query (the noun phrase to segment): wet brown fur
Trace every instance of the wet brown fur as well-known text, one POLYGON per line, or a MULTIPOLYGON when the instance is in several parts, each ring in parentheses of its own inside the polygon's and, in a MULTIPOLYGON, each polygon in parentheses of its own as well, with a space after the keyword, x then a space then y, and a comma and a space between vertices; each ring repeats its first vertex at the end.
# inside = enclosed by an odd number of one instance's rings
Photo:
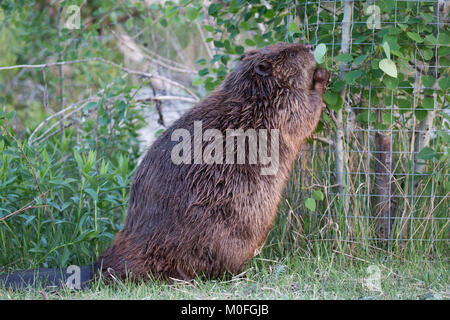
POLYGON ((301 145, 316 127, 323 107, 322 94, 328 79, 328 73, 322 69, 315 70, 316 66, 310 46, 282 43, 245 53, 234 71, 230 73, 221 86, 179 119, 155 141, 138 167, 131 188, 128 211, 124 227, 117 235, 111 246, 97 260, 107 278, 112 273, 115 277, 124 278, 130 273, 135 277, 150 275, 165 278, 191 279, 200 275, 212 278, 240 272, 264 241, 274 221, 283 188, 288 178, 289 172, 301 145), (172 131, 183 127, 193 134, 193 122, 202 120, 203 131, 211 128, 219 130, 225 134, 225 129, 278 129, 280 133, 279 158, 279 169, 276 175, 260 175, 260 164, 174 164, 171 160, 171 150, 179 142, 171 140, 172 131))

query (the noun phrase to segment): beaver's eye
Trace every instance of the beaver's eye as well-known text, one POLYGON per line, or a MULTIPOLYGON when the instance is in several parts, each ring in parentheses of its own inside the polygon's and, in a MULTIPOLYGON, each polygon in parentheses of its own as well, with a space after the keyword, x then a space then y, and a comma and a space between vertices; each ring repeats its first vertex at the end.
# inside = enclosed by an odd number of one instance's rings
POLYGON ((295 52, 290 51, 292 52, 290 52, 290 57, 295 57, 295 52))

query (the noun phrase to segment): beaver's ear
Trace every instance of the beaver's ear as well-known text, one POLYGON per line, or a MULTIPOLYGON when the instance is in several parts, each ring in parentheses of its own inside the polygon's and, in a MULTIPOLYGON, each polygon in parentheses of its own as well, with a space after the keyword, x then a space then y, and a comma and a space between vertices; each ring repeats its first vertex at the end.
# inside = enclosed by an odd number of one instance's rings
POLYGON ((269 62, 265 61, 262 61, 255 66, 255 72, 261 76, 265 77, 271 75, 272 73, 272 66, 269 62))

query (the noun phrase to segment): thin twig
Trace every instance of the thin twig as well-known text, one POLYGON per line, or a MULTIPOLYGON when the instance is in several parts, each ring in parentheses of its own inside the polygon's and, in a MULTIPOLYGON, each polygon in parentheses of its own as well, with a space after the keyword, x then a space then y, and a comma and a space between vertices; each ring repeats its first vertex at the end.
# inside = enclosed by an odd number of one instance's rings
POLYGON ((199 97, 189 89, 183 85, 175 81, 169 79, 163 76, 131 69, 122 66, 114 62, 98 57, 93 57, 95 58, 90 58, 73 60, 69 61, 55 62, 43 64, 31 65, 17 65, 4 67, 0 67, 0 70, 8 70, 20 68, 43 68, 53 66, 57 66, 77 63, 84 62, 98 61, 115 67, 126 73, 133 74, 148 78, 153 78, 161 80, 166 82, 174 86, 182 89, 198 101, 199 97))
POLYGON ((49 205, 32 205, 34 206, 30 206, 24 207, 4 217, 0 218, 0 222, 1 222, 6 219, 12 216, 20 213, 30 209, 46 207, 49 205))
POLYGON ((155 100, 159 101, 170 100, 185 101, 183 102, 195 103, 199 101, 188 97, 176 96, 151 96, 153 97, 138 98, 134 100, 139 101, 148 101, 155 100))
POLYGON ((327 144, 332 146, 333 145, 333 141, 327 138, 314 134, 311 137, 311 139, 319 141, 327 144))
POLYGON ((198 21, 196 21, 196 25, 203 43, 210 59, 214 58, 213 57, 213 53, 212 55, 211 49, 206 41, 206 39, 202 29, 198 21))
MULTIPOLYGON (((169 70, 170 70, 181 73, 187 73, 196 74, 196 71, 184 68, 182 68, 174 67, 166 63, 161 61, 141 52, 138 53, 142 55, 143 56, 148 60, 152 62, 169 70)), ((123 38, 113 31, 111 31, 116 38, 116 39, 122 43, 129 49, 134 52, 136 52, 136 49, 129 45, 123 38)))

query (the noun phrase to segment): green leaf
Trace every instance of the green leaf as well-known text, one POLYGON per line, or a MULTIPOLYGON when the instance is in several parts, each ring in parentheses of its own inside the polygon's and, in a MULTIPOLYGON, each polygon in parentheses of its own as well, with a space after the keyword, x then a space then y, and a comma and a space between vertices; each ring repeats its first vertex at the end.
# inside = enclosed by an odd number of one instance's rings
POLYGON ((425 119, 427 115, 428 111, 426 110, 419 110, 417 108, 414 112, 415 117, 416 115, 417 120, 421 121, 425 119))
POLYGON ((424 147, 417 155, 418 158, 424 160, 429 160, 433 158, 437 155, 434 150, 429 147, 424 147))
POLYGON ((450 43, 450 32, 448 31, 443 31, 445 32, 441 32, 438 36, 438 41, 440 45, 449 45, 450 43))
POLYGON ((99 231, 91 230, 93 231, 86 231, 81 234, 77 239, 79 239, 83 241, 86 241, 91 240, 98 237, 99 233, 99 231))
POLYGON ((437 39, 432 35, 427 35, 424 40, 425 42, 425 44, 430 45, 438 45, 439 43, 437 39))
POLYGON ((319 190, 314 190, 313 194, 313 198, 318 201, 320 201, 324 200, 324 194, 319 190))
POLYGON ((177 14, 178 10, 178 6, 172 6, 167 9, 169 9, 166 14, 166 18, 170 19, 171 18, 177 14))
POLYGON ((94 201, 98 202, 98 196, 96 192, 92 189, 90 188, 86 188, 85 191, 88 194, 94 199, 94 201))
POLYGON ((330 90, 334 92, 339 92, 344 88, 346 84, 345 81, 339 80, 335 80, 331 85, 330 90))
POLYGON ((341 109, 343 104, 343 100, 341 96, 339 95, 337 95, 337 100, 335 104, 333 105, 328 105, 329 108, 333 110, 337 111, 341 109))
POLYGON ((162 128, 160 129, 159 129, 156 131, 154 135, 156 139, 159 135, 160 135, 166 130, 162 128))
POLYGON ((187 9, 186 7, 186 14, 187 18, 191 21, 194 21, 198 16, 199 12, 196 8, 192 7, 188 7, 187 9))
POLYGON ((423 56, 425 60, 429 60, 433 57, 434 53, 432 50, 428 49, 424 49, 423 54, 423 56))
POLYGON ((244 47, 239 45, 237 45, 236 44, 235 49, 236 54, 239 54, 240 55, 244 53, 244 47))
POLYGON ((203 58, 201 59, 197 59, 199 60, 195 61, 195 64, 204 65, 205 65, 207 61, 205 61, 207 60, 203 58))
POLYGON ((400 23, 398 23, 398 25, 403 31, 407 31, 406 30, 408 27, 408 25, 400 23))
POLYGON ((397 78, 397 69, 395 64, 392 60, 388 59, 382 59, 379 63, 379 68, 384 72, 390 76, 394 78, 397 78))
POLYGON ((192 83, 193 86, 198 86, 202 84, 203 81, 201 76, 197 75, 193 78, 192 83))
POLYGON ((353 60, 353 56, 351 54, 345 53, 347 54, 340 54, 334 58, 336 59, 336 60, 340 62, 347 63, 353 60))
POLYGON ((349 72, 344 75, 344 80, 349 84, 354 84, 355 80, 362 76, 363 74, 364 73, 360 70, 354 70, 349 72))
POLYGON ((300 33, 300 30, 296 23, 293 21, 289 24, 288 29, 288 31, 292 33, 300 33))
POLYGON ((14 111, 12 111, 8 113, 7 112, 6 118, 10 121, 12 121, 14 118, 16 114, 16 111, 12 110, 14 111))
POLYGON ((376 120, 376 114, 373 112, 366 111, 361 113, 356 116, 356 120, 361 123, 366 124, 370 122, 371 123, 375 122, 376 120))
POLYGON ((212 16, 215 16, 219 10, 221 6, 222 5, 220 5, 216 3, 212 3, 209 7, 208 10, 208 14, 212 16))
POLYGON ((323 96, 324 99, 328 106, 329 105, 333 106, 337 103, 338 99, 338 94, 334 92, 325 92, 323 96))
POLYGON ((161 26, 166 27, 168 26, 168 23, 166 19, 165 18, 161 18, 159 22, 160 22, 161 26))
POLYGON ((305 204, 306 208, 307 208, 311 211, 315 211, 316 207, 316 201, 312 198, 308 198, 307 200, 306 198, 305 204))
POLYGON ((440 79, 438 82, 440 88, 445 91, 446 90, 450 87, 450 77, 447 77, 440 79))
POLYGON ((443 46, 438 48, 438 56, 445 56, 450 54, 450 47, 448 46, 443 46))
POLYGON ((224 43, 223 42, 214 40, 213 42, 215 47, 218 48, 222 48, 224 47, 224 43))
POLYGON ((63 250, 63 254, 61 260, 61 265, 64 266, 65 266, 70 256, 70 251, 66 245, 63 250))
POLYGON ((434 77, 429 75, 426 75, 422 77, 422 81, 424 86, 427 87, 431 87, 433 86, 435 82, 435 78, 434 77))
POLYGON ((391 76, 385 76, 387 77, 383 77, 383 82, 386 86, 388 88, 392 90, 396 89, 398 86, 398 82, 399 82, 397 78, 389 77, 391 76))
POLYGON ((327 49, 326 45, 324 44, 320 44, 315 48, 314 53, 314 57, 317 63, 320 64, 324 62, 324 57, 326 53, 327 49))
POLYGON ((200 75, 198 76, 204 76, 208 74, 209 74, 209 70, 208 68, 204 68, 200 70, 199 70, 198 74, 200 75))
POLYGON ((418 33, 411 32, 407 32, 407 36, 413 40, 418 43, 422 43, 423 41, 423 40, 418 33))
POLYGON ((390 48, 389 43, 385 41, 384 43, 383 41, 383 49, 388 60, 389 58, 390 60, 390 48))
POLYGON ((397 4, 393 1, 395 0, 384 0, 379 4, 382 4, 384 8, 387 12, 391 12, 395 9, 396 5, 397 4))
POLYGON ((433 98, 431 98, 427 97, 422 100, 422 107, 426 109, 433 109, 434 107, 434 102, 433 98))
POLYGON ((430 13, 425 12, 421 12, 421 15, 423 19, 427 22, 433 22, 434 18, 432 14, 430 13))
POLYGON ((353 62, 355 65, 358 65, 362 63, 368 56, 369 55, 364 54, 366 55, 362 55, 356 58, 353 62))
POLYGON ((206 31, 210 32, 214 32, 214 28, 212 26, 208 25, 203 25, 203 27, 206 31))
POLYGON ((74 151, 74 155, 75 161, 76 161, 78 166, 80 169, 84 167, 83 166, 84 163, 81 157, 81 156, 77 150, 74 151))
POLYGON ((247 39, 243 42, 245 42, 245 44, 252 47, 252 46, 256 46, 256 43, 251 39, 247 39))
POLYGON ((383 115, 382 118, 384 122, 388 124, 392 124, 392 120, 394 119, 391 119, 392 115, 387 113, 383 115))

